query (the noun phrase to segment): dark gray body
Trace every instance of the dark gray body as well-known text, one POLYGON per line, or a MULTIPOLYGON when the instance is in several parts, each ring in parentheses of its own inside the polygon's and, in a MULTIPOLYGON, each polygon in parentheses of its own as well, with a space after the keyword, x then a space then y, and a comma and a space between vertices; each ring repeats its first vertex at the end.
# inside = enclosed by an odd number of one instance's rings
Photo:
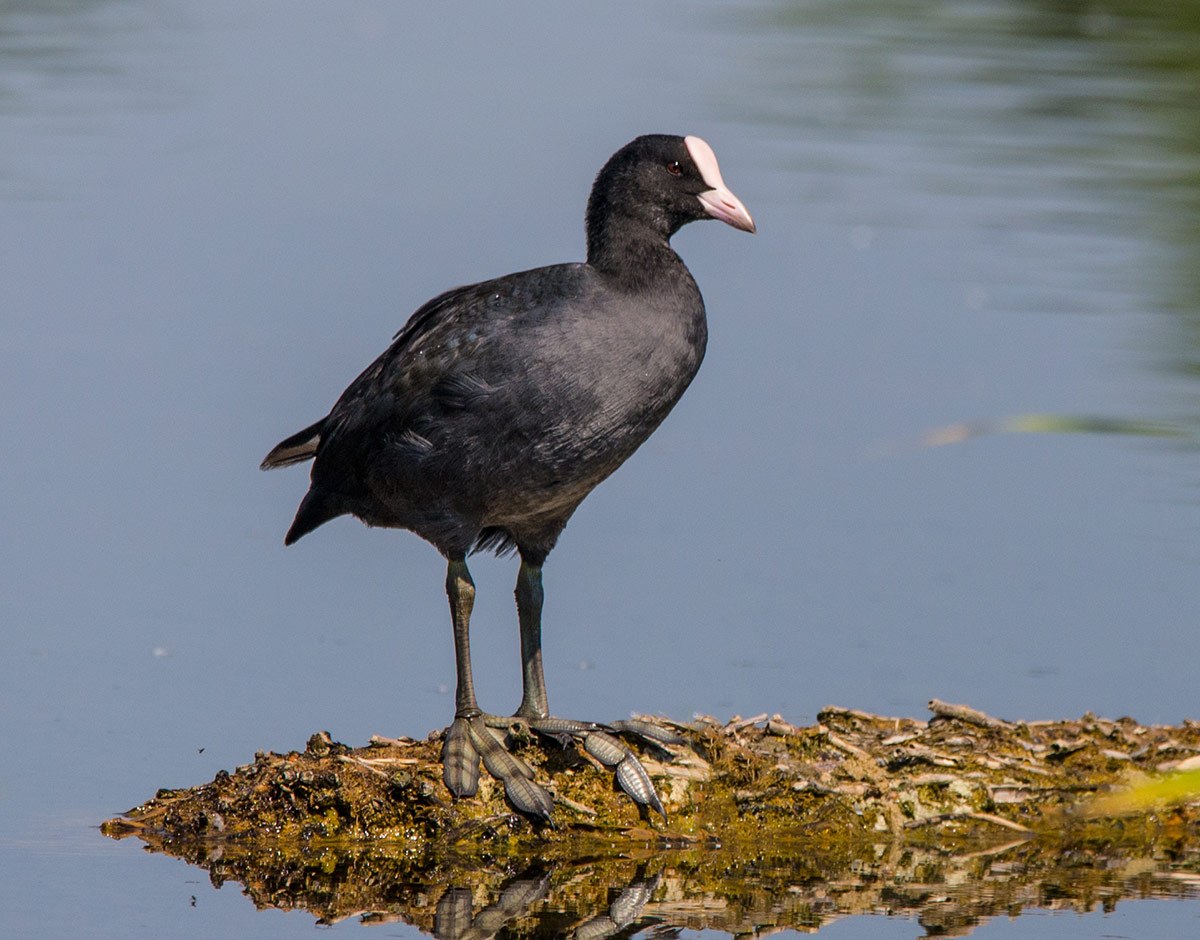
POLYGON ((472 548, 521 549, 523 557, 540 564, 583 497, 620 465, 657 428, 691 382, 703 358, 707 336, 704 305, 694 280, 674 251, 664 244, 653 247, 653 283, 625 283, 585 263, 554 265, 448 291, 420 308, 388 349, 348 387, 325 420, 295 437, 319 435, 310 487, 287 538, 289 543, 331 518, 348 512, 370 525, 409 529, 433 544, 448 558, 461 557, 472 548))
POLYGON ((348 387, 327 417, 281 442, 263 459, 263 470, 314 459, 310 488, 284 541, 289 544, 335 516, 351 513, 370 525, 409 529, 435 545, 447 558, 446 590, 451 612, 456 664, 455 715, 443 738, 443 781, 457 798, 476 794, 482 763, 519 811, 549 821, 555 800, 499 736, 515 719, 484 713, 475 695, 468 634, 476 590, 465 559, 471 549, 518 550, 521 558, 515 593, 521 645, 522 698, 514 717, 527 728, 560 742, 575 740, 593 757, 614 770, 618 784, 636 803, 667 815, 643 764, 614 734, 627 733, 659 744, 679 740, 670 732, 638 720, 601 725, 551 716, 541 659, 542 565, 572 513, 589 492, 626 460, 659 425, 695 377, 708 342, 704 307, 697 285, 668 241, 684 223, 714 217, 748 233, 756 230, 751 216, 722 180, 710 145, 695 137, 645 134, 614 153, 595 178, 586 213, 587 262, 539 268, 448 291, 419 308, 385 352, 348 387))

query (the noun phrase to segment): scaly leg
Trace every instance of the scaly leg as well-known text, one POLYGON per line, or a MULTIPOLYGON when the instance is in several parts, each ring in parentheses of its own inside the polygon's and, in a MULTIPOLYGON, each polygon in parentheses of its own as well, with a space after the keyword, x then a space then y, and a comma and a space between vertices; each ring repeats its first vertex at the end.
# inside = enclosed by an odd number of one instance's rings
POLYGON ((464 557, 449 560, 446 584, 453 624, 457 679, 454 721, 445 733, 442 755, 444 783, 456 797, 471 797, 477 792, 481 761, 491 775, 503 783, 508 800, 521 812, 549 820, 554 805, 550 793, 534 781, 531 767, 507 749, 497 731, 521 724, 564 744, 574 739, 588 754, 614 770, 621 788, 636 802, 667 816, 640 759, 614 735, 618 732, 631 733, 657 744, 679 743, 678 737, 648 722, 624 721, 602 724, 555 718, 549 715, 541 652, 541 618, 543 598, 541 567, 522 559, 516 589, 522 656, 523 691, 521 704, 513 717, 505 718, 484 713, 479 707, 474 690, 469 647, 469 623, 475 591, 464 557))
POLYGON ((452 558, 448 563, 446 587, 452 614, 457 676, 454 723, 445 732, 442 755, 444 783, 456 797, 470 797, 477 792, 481 757, 490 774, 503 782, 508 799, 522 812, 549 819, 554 804, 550 794, 532 780, 532 770, 521 760, 508 752, 488 727, 487 718, 479 708, 474 690, 469 647, 469 622, 475 594, 474 585, 464 558, 452 558))
POLYGON ((475 594, 474 584, 464 558, 453 558, 448 561, 446 588, 451 610, 456 666, 455 720, 445 733, 442 756, 444 783, 456 797, 469 797, 477 793, 480 756, 471 740, 469 722, 480 714, 474 691, 469 648, 469 622, 475 594))
POLYGON ((548 701, 542 663, 541 636, 541 618, 544 594, 542 583, 542 568, 521 560, 515 593, 518 613, 522 659, 523 685, 522 701, 516 713, 520 717, 535 719, 548 717, 548 701))
POLYGON ((534 730, 563 742, 572 738, 580 742, 586 751, 606 766, 614 768, 621 787, 636 803, 649 806, 667 818, 664 809, 642 764, 631 750, 608 731, 627 731, 660 743, 678 742, 677 737, 645 722, 619 722, 607 725, 550 717, 542 663, 541 620, 543 601, 542 568, 522 557, 515 593, 518 611, 522 657, 523 693, 516 717, 525 719, 534 730))

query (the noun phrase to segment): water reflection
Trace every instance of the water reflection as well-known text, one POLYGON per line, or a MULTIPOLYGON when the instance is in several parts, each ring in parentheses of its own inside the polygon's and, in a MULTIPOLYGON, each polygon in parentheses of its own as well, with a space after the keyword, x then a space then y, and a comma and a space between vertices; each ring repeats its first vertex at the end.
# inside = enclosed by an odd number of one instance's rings
POLYGON ((308 911, 323 925, 354 918, 363 923, 402 922, 445 940, 484 940, 503 930, 529 936, 590 940, 651 930, 714 929, 737 935, 780 929, 816 930, 845 916, 871 914, 914 918, 930 936, 965 935, 994 916, 1012 917, 1026 910, 1112 910, 1121 900, 1200 897, 1200 848, 1183 831, 1171 834, 1168 820, 1156 845, 1091 845, 1080 839, 1015 841, 952 854, 941 847, 882 843, 852 851, 824 849, 820 842, 665 851, 648 848, 609 858, 591 858, 572 863, 543 863, 516 869, 498 858, 483 866, 448 858, 414 858, 403 844, 365 844, 319 847, 150 841, 149 848, 183 858, 208 870, 214 887, 236 881, 257 907, 308 911))
POLYGON ((756 17, 737 17, 736 25, 754 37, 756 93, 738 97, 757 103, 750 114, 728 101, 726 110, 754 123, 783 129, 777 145, 801 189, 793 194, 798 205, 869 232, 875 226, 959 228, 971 239, 975 271, 952 273, 972 281, 966 306, 1056 311, 1172 314, 1176 323, 1162 343, 1160 363, 1191 375, 1200 373, 1200 266, 1196 262, 1196 237, 1200 227, 1200 117, 1194 93, 1200 82, 1200 5, 1032 1, 930 4, 908 0, 813 0, 764 5, 756 17))

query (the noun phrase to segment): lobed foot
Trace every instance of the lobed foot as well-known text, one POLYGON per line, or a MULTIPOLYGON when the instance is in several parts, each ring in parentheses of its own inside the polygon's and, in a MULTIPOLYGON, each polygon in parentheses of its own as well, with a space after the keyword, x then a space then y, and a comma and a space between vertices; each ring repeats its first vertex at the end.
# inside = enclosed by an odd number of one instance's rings
POLYGON ((506 717, 481 714, 470 718, 457 717, 445 733, 442 756, 444 782, 456 797, 469 797, 477 793, 480 761, 491 775, 503 783, 507 798, 520 812, 549 821, 553 807, 552 795, 535 781, 532 767, 508 750, 494 730, 524 726, 565 746, 572 742, 580 744, 586 752, 605 766, 613 769, 623 791, 636 803, 653 809, 666 820, 665 810, 641 761, 616 735, 621 733, 633 734, 657 746, 681 743, 682 739, 664 728, 642 720, 628 720, 602 724, 549 717, 540 718, 506 717))

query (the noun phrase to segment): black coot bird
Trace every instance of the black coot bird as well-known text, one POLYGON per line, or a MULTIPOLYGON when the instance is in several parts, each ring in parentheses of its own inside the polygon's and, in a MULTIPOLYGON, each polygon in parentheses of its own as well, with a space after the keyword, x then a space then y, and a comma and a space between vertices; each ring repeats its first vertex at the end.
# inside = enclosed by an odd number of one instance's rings
POLYGON ((419 308, 384 353, 349 386, 326 417, 279 443, 262 462, 264 470, 313 459, 311 485, 284 540, 288 545, 333 518, 350 513, 368 525, 408 529, 430 542, 445 556, 457 669, 456 710, 443 747, 444 782, 457 797, 476 793, 480 760, 505 786, 507 797, 523 813, 549 818, 552 798, 493 730, 519 724, 564 742, 573 739, 615 772, 622 787, 637 803, 663 810, 643 765, 614 731, 666 742, 669 733, 646 722, 622 721, 604 725, 550 717, 541 657, 542 566, 571 515, 590 491, 630 456, 660 424, 694 378, 704 354, 707 335, 704 302, 692 276, 668 240, 688 222, 714 217, 748 233, 756 230, 750 214, 724 184, 711 146, 695 136, 648 135, 637 138, 614 154, 595 178, 586 213, 587 262, 538 268, 447 291, 419 308), (482 712, 473 689, 468 630, 475 591, 465 556, 482 549, 504 552, 515 548, 521 559, 516 589, 523 669, 523 699, 513 718, 503 718, 482 712))

